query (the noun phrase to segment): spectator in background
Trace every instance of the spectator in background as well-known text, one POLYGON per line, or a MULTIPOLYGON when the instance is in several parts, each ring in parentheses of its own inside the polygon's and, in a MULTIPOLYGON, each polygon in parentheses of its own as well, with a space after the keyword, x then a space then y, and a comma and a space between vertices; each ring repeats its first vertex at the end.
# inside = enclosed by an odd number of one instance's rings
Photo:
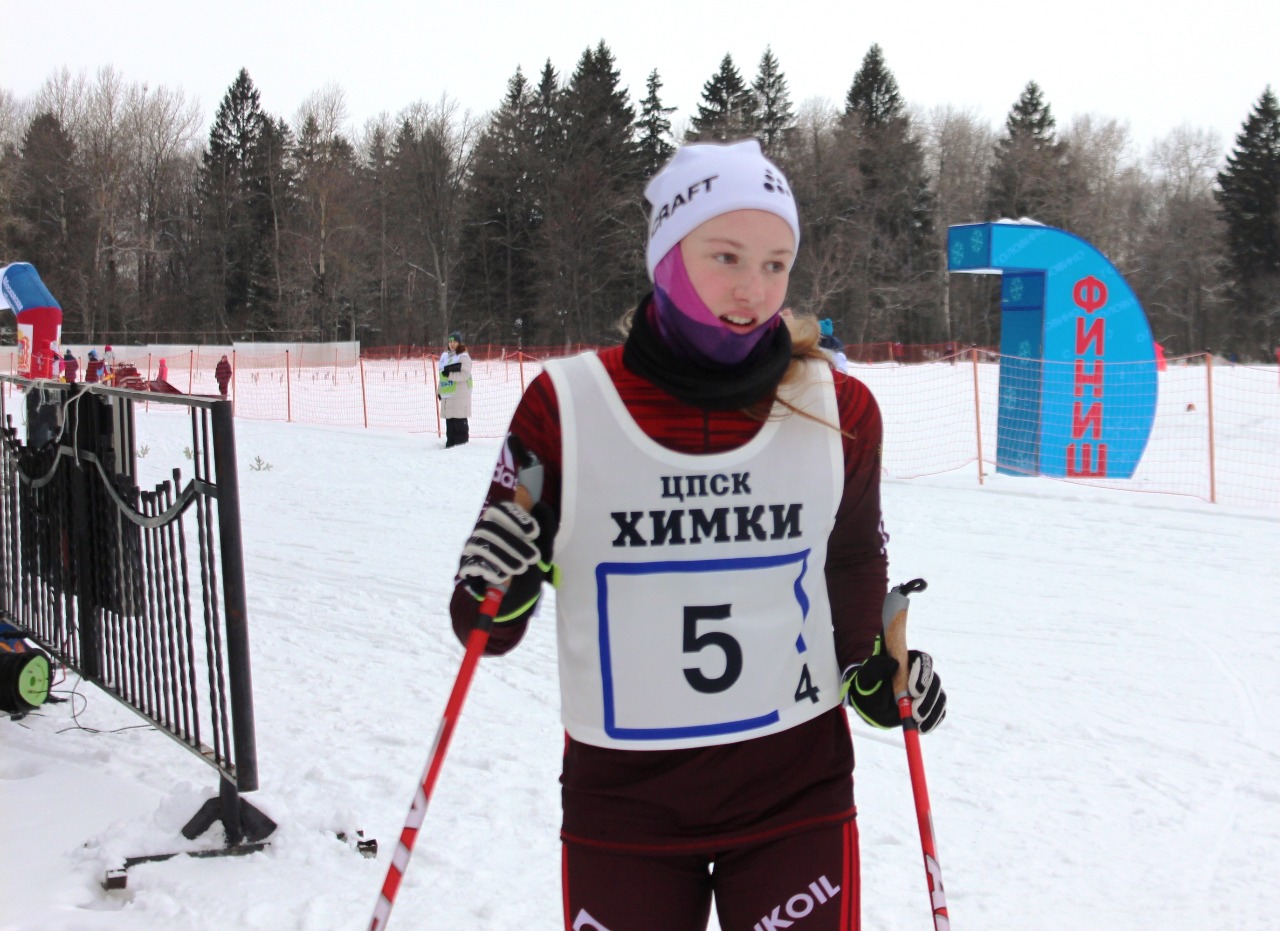
POLYGON ((85 383, 97 383, 103 380, 105 367, 104 363, 98 356, 96 350, 91 350, 88 352, 87 363, 85 369, 85 383))
POLYGON ((70 349, 67 349, 62 360, 62 368, 63 380, 70 385, 76 383, 79 372, 79 363, 72 353, 70 349))
POLYGON ((228 395, 228 389, 233 374, 232 367, 227 355, 223 354, 215 368, 215 378, 217 382, 220 394, 225 399, 228 395))
POLYGON ((103 371, 101 379, 104 383, 112 383, 116 365, 116 358, 112 346, 108 344, 104 346, 103 365, 103 371))
POLYGON ((818 343, 819 347, 830 352, 835 369, 843 374, 848 374, 848 362, 847 357, 843 350, 843 343, 839 338, 834 336, 833 321, 829 318, 824 318, 819 321, 820 336, 818 343))
POLYGON ((460 333, 454 332, 449 335, 447 348, 440 360, 438 398, 441 403, 441 416, 445 419, 446 431, 446 448, 467 443, 469 439, 469 418, 471 411, 471 395, 473 384, 471 377, 472 362, 460 333))
POLYGON ((168 378, 168 369, 166 360, 162 358, 158 362, 157 381, 167 382, 168 378))

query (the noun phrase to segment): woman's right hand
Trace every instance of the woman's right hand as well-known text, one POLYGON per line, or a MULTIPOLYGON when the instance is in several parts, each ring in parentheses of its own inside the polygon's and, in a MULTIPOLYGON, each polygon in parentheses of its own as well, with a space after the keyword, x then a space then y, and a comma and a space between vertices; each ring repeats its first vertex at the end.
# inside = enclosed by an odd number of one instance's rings
POLYGON ((526 510, 514 502, 509 501, 490 506, 482 515, 471 536, 463 547, 458 577, 476 592, 491 586, 505 586, 513 577, 521 574, 540 561, 540 552, 537 542, 540 532, 539 522, 526 510))

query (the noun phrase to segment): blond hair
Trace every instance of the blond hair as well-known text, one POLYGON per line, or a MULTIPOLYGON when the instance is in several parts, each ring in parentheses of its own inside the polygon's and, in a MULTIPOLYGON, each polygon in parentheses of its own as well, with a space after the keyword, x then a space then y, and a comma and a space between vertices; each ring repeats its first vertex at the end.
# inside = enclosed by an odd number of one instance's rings
POLYGON ((780 388, 797 384, 809 377, 810 361, 819 361, 825 365, 831 366, 831 356, 819 346, 820 328, 817 317, 811 314, 794 315, 784 312, 783 319, 790 331, 792 346, 792 359, 786 371, 775 387, 772 396, 764 398, 743 410, 746 415, 761 422, 770 419, 775 402, 788 411, 837 431, 849 439, 856 439, 853 435, 845 431, 838 424, 832 424, 796 407, 779 394, 780 388))

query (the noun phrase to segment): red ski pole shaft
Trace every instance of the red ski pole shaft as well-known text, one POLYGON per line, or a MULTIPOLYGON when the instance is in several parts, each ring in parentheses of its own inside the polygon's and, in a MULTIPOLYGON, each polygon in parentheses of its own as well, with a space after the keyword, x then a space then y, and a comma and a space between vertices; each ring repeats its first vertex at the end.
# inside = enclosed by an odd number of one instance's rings
POLYGON ((504 593, 504 588, 493 587, 489 589, 481 608, 481 616, 469 636, 464 657, 437 731, 425 768, 382 886, 369 931, 383 931, 386 927, 393 904, 410 858, 453 733, 477 665, 489 638, 493 617, 504 593))
POLYGON ((886 597, 884 612, 885 648, 900 664, 892 682, 900 715, 929 893, 935 931, 949 931, 950 927, 933 826, 932 816, 917 723, 912 714, 912 700, 908 691, 909 657, 906 638, 906 624, 910 592, 923 590, 927 584, 918 579, 893 588, 886 597))
MULTIPOLYGON (((487 644, 493 623, 507 589, 507 584, 489 587, 479 610, 479 617, 468 638, 463 659, 434 740, 424 772, 410 808, 393 857, 384 880, 368 931, 385 931, 393 905, 410 858, 455 727, 477 666, 487 644)), ((541 488, 540 473, 532 491, 522 483, 515 489, 515 502, 528 509, 532 507, 541 488)))

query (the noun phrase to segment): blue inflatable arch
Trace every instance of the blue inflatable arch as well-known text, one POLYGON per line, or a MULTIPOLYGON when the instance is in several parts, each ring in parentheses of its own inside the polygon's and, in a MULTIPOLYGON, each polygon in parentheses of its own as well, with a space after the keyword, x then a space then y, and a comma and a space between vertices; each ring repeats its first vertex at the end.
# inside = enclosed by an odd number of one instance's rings
POLYGON ((1029 221, 953 225, 948 232, 948 268, 951 272, 1001 274, 1001 325, 997 471, 1008 474, 1101 478, 1131 478, 1146 447, 1153 423, 1157 394, 1155 347, 1146 317, 1134 293, 1114 266, 1092 244, 1066 231, 1029 221))

